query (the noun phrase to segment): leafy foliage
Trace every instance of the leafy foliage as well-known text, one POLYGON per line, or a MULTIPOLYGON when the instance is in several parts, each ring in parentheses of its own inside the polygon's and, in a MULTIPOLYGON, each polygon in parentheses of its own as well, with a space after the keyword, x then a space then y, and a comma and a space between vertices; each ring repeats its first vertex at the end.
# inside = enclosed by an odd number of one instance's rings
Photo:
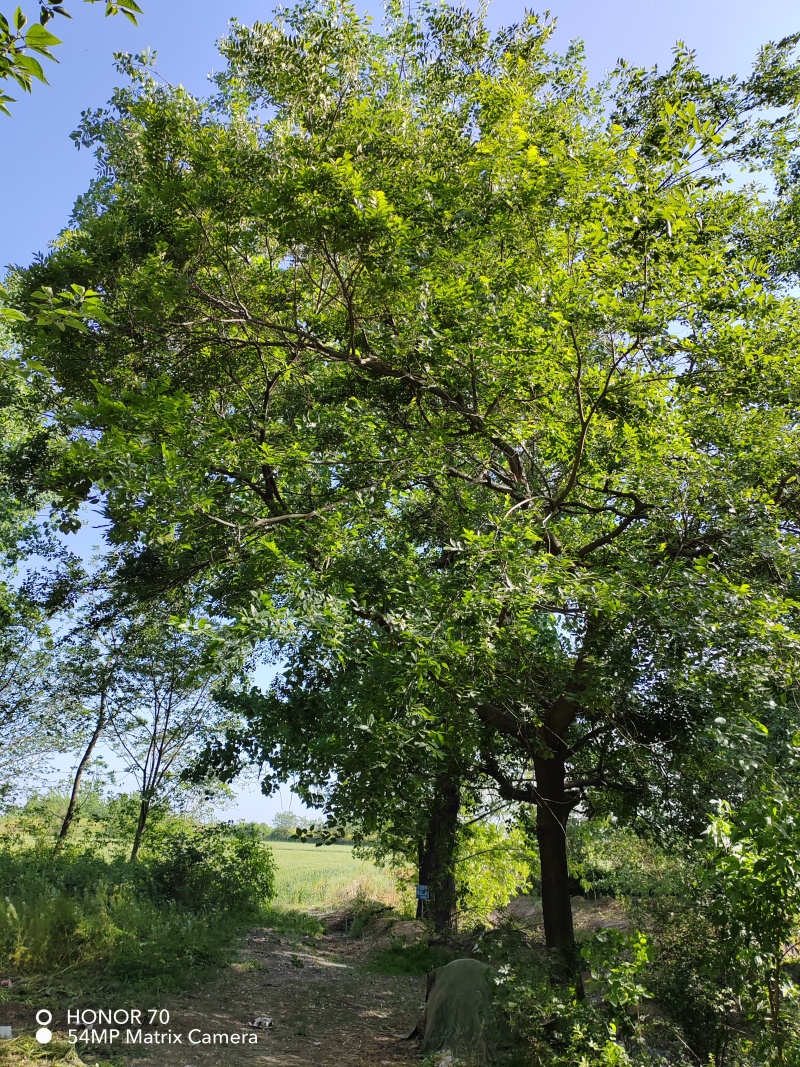
POLYGON ((84 994, 87 989, 168 991, 184 988, 189 975, 202 976, 227 958, 234 938, 274 894, 274 867, 269 850, 250 835, 231 827, 179 828, 171 827, 135 866, 118 857, 104 860, 94 848, 68 848, 55 859, 49 849, 5 846, 0 855, 0 879, 6 903, 0 917, 0 940, 5 958, 26 981, 58 973, 69 988, 84 994))
POLYGON ((648 993, 641 980, 649 955, 647 940, 640 932, 629 936, 616 931, 602 931, 581 946, 582 955, 590 975, 587 999, 575 999, 564 988, 551 985, 542 966, 501 966, 496 981, 498 988, 498 1007, 509 1022, 518 1062, 559 1067, 654 1067, 666 1063, 679 1067, 695 1061, 684 1056, 679 1036, 670 1033, 670 1026, 652 1029, 645 1018, 630 1017, 630 1009, 638 1007, 648 993), (652 1049, 659 1046, 670 1054, 668 1059, 652 1049))
POLYGON ((706 874, 706 883, 712 895, 711 914, 736 948, 735 967, 742 973, 757 975, 758 984, 745 999, 745 1012, 763 1035, 757 1042, 766 1062, 791 1063, 800 1051, 800 1014, 797 1004, 800 988, 788 973, 787 964, 795 957, 800 925, 800 869, 797 862, 800 849, 800 811, 793 796, 763 787, 761 793, 735 810, 723 801, 711 822, 709 834, 714 850, 706 874))
POLYGON ((495 912, 505 907, 511 899, 527 889, 532 872, 538 865, 538 858, 528 839, 518 827, 508 831, 496 823, 473 823, 460 830, 456 866, 456 880, 459 893, 462 926, 487 920, 495 912))
POLYGON ((637 898, 682 893, 685 889, 685 872, 690 849, 678 842, 670 842, 671 848, 662 847, 657 842, 634 833, 630 828, 599 819, 594 821, 573 821, 568 828, 568 846, 571 872, 585 893, 626 898, 637 898))

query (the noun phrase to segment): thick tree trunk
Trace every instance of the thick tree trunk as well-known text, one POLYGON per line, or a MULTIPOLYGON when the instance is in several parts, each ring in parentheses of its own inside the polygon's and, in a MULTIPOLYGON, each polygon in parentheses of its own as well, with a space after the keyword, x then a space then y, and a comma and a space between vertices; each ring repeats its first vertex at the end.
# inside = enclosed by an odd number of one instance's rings
POLYGON ((458 778, 445 773, 437 779, 426 837, 420 848, 419 859, 419 884, 428 886, 431 899, 427 901, 419 900, 417 906, 417 918, 431 918, 436 934, 446 934, 455 929, 457 910, 455 874, 456 842, 460 804, 460 791, 458 778))
POLYGON ((540 855, 542 906, 546 947, 552 953, 556 967, 569 975, 574 974, 577 965, 567 857, 566 824, 573 803, 565 796, 565 765, 563 757, 554 756, 548 759, 537 757, 534 761, 538 799, 536 817, 536 833, 540 855))
POLYGON ((54 855, 58 855, 69 832, 77 809, 77 802, 84 772, 92 756, 93 752, 106 724, 106 695, 103 691, 99 712, 94 731, 81 758, 76 770, 70 797, 54 850, 54 855))

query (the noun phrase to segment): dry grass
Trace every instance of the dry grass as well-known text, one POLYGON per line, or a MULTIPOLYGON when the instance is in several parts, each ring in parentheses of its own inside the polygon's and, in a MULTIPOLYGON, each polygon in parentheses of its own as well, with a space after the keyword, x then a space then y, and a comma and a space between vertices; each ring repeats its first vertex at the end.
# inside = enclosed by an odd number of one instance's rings
POLYGON ((82 1060, 67 1042, 56 1040, 45 1046, 40 1045, 34 1038, 25 1036, 9 1041, 0 1042, 0 1067, 64 1067, 115 1067, 110 1061, 98 1061, 95 1056, 87 1060, 82 1060))

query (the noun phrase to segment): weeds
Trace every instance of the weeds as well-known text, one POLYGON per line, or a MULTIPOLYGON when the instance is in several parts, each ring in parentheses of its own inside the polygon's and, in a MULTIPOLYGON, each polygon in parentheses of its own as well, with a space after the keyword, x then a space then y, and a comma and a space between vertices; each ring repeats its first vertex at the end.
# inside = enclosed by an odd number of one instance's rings
POLYGON ((177 991, 215 971, 230 959, 236 938, 255 917, 273 891, 273 866, 270 851, 247 834, 227 827, 183 828, 179 834, 163 835, 138 864, 72 850, 55 858, 45 850, 30 848, 0 851, 0 892, 6 903, 0 907, 0 952, 18 979, 17 991, 31 994, 45 976, 49 986, 65 993, 140 991, 163 993, 177 991))
POLYGON ((99 1060, 93 1059, 88 1063, 79 1057, 73 1046, 64 1041, 55 1040, 45 1048, 31 1037, 21 1037, 11 1041, 3 1042, 1 1047, 3 1067, 120 1067, 119 1061, 99 1060))
POLYGON ((315 917, 303 912, 292 909, 286 909, 276 906, 272 906, 261 909, 260 920, 265 929, 281 933, 304 935, 314 937, 319 936, 324 933, 324 927, 321 921, 315 917))
POLYGON ((391 975, 422 975, 452 961, 457 956, 455 951, 443 946, 433 946, 423 943, 409 945, 398 941, 381 951, 374 953, 364 968, 368 973, 391 975))

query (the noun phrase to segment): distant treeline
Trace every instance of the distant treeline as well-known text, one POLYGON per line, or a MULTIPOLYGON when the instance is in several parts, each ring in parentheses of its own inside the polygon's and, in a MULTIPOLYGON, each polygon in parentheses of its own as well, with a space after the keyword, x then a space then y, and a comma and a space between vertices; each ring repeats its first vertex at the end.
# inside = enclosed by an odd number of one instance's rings
MULTIPOLYGON (((315 835, 312 828, 324 826, 324 819, 319 817, 316 819, 297 815, 290 811, 285 811, 275 814, 271 824, 257 822, 248 822, 241 824, 256 833, 260 840, 287 841, 295 841, 299 843, 300 839, 296 834, 297 830, 308 831, 306 838, 307 842, 317 843, 319 839, 315 835)), ((333 843, 352 845, 354 841, 352 828, 345 827, 341 836, 337 837, 333 843)))

